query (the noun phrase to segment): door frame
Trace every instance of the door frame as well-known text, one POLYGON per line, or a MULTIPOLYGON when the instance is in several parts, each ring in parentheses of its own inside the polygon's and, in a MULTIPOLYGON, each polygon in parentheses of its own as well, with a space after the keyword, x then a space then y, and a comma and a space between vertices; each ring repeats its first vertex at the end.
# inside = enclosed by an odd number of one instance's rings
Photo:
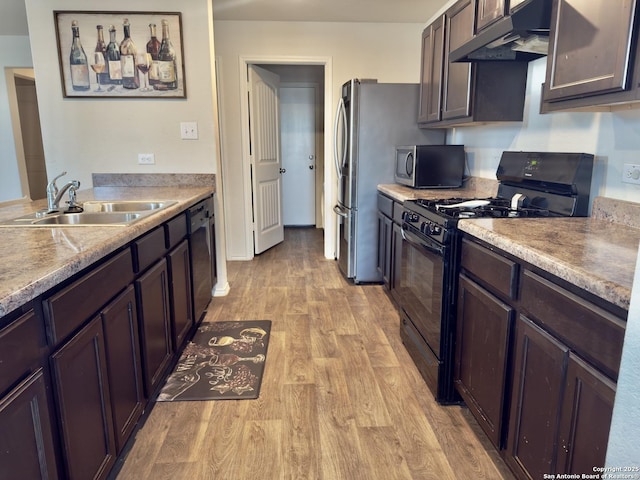
MULTIPOLYGON (((324 67, 324 178, 323 217, 322 221, 324 229, 324 256, 329 259, 335 259, 336 231, 335 222, 328 221, 328 217, 336 200, 335 175, 331 167, 333 160, 331 156, 333 137, 332 133, 333 129, 332 116, 333 108, 332 57, 250 56, 240 56, 239 60, 241 132, 242 144, 242 164, 244 191, 244 210, 246 222, 245 235, 245 241, 247 245, 253 245, 253 225, 250 145, 248 92, 249 87, 248 76, 248 66, 252 64, 295 65, 320 65, 324 67)), ((253 248, 248 253, 249 259, 254 257, 253 248)))
POLYGON ((31 194, 28 181, 28 177, 20 119, 18 101, 15 80, 17 78, 22 78, 35 81, 35 75, 33 67, 5 67, 5 74, 7 93, 13 133, 17 165, 20 181, 22 195, 22 199, 31 199, 31 194))

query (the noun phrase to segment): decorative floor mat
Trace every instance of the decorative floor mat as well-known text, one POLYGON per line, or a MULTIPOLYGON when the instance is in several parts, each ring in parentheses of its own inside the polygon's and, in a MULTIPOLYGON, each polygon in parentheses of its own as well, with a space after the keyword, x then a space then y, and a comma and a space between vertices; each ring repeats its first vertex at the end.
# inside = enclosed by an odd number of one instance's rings
POLYGON ((271 324, 271 320, 253 320, 249 321, 230 321, 202 323, 193 338, 185 348, 174 370, 168 378, 156 401, 196 401, 234 399, 256 399, 259 395, 269 339, 271 324))

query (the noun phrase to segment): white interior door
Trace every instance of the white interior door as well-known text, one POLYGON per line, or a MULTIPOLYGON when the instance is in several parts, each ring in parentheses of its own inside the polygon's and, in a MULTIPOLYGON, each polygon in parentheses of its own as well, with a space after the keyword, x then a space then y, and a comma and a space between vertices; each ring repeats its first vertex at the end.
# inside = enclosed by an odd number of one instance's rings
POLYGON ((261 253, 284 240, 284 231, 282 215, 282 188, 279 126, 279 76, 254 65, 249 65, 249 106, 251 153, 254 227, 254 254, 261 253))
POLYGON ((315 184, 316 152, 315 137, 316 133, 315 116, 315 101, 316 93, 314 87, 284 87, 280 88, 281 132, 282 165, 284 172, 282 177, 283 189, 283 225, 300 226, 315 225, 315 184))

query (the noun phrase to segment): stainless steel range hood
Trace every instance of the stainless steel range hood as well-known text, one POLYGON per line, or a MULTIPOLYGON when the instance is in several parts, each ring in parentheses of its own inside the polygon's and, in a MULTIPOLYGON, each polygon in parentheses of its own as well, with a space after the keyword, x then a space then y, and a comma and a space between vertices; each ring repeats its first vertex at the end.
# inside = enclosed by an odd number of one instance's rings
POLYGON ((551 0, 530 0, 516 8, 511 14, 489 26, 476 35, 473 39, 450 53, 449 58, 450 62, 469 62, 503 60, 520 61, 528 61, 538 58, 547 54, 551 7, 551 0))

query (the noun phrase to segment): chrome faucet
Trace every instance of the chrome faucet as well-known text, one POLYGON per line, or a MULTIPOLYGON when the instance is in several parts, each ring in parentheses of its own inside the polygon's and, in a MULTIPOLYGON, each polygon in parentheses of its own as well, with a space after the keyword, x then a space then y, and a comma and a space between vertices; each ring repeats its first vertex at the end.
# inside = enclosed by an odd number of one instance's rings
POLYGON ((80 186, 80 182, 76 180, 67 182, 60 190, 56 184, 56 180, 67 174, 66 170, 49 182, 46 189, 48 206, 48 211, 50 212, 58 210, 60 201, 65 192, 69 190, 70 201, 69 202, 70 207, 76 207, 76 191, 80 186))

